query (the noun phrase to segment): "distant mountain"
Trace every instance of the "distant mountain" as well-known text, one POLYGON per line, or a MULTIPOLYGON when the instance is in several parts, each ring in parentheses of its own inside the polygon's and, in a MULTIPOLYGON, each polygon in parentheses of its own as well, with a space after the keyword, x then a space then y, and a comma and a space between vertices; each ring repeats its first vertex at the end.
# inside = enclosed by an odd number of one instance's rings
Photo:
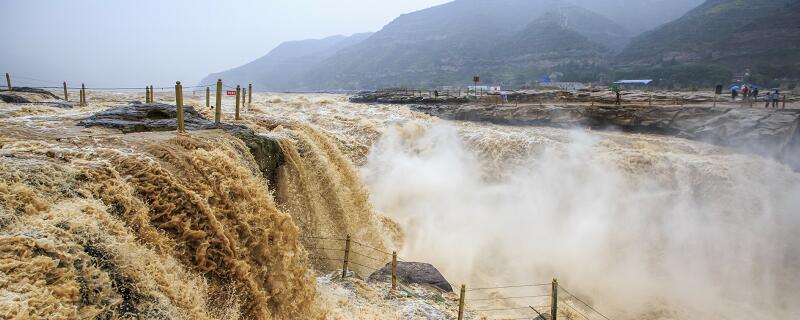
POLYGON ((687 77, 713 73, 717 81, 728 81, 732 75, 751 69, 754 81, 766 82, 782 77, 800 77, 800 0, 708 0, 679 19, 636 37, 631 42, 617 58, 618 64, 628 70, 656 73, 686 82, 692 79, 681 79, 680 73, 687 77))
POLYGON ((217 79, 222 78, 226 83, 235 84, 246 84, 251 82, 258 90, 272 90, 277 91, 302 90, 304 81, 303 76, 311 70, 318 66, 321 62, 337 53, 341 49, 349 47, 358 43, 369 37, 372 33, 360 33, 348 37, 344 36, 334 36, 322 39, 307 40, 286 42, 281 44, 266 55, 254 61, 239 67, 219 73, 211 74, 202 80, 201 84, 215 83, 217 79))
POLYGON ((623 26, 632 33, 637 34, 651 30, 663 24, 673 21, 704 2, 704 0, 567 0, 572 3, 602 15, 610 19, 623 26))
POLYGON ((626 28, 603 16, 562 0, 457 0, 446 4, 402 15, 374 34, 361 34, 346 38, 340 36, 317 40, 309 40, 284 43, 265 56, 243 66, 206 77, 204 83, 223 77, 227 83, 244 83, 252 81, 257 88, 264 90, 312 90, 357 89, 402 86, 416 87, 463 84, 479 73, 486 83, 522 85, 554 71, 575 75, 565 68, 581 70, 606 62, 614 52, 622 49, 633 35, 626 28))
POLYGON ((554 67, 552 60, 540 61, 532 57, 560 54, 557 49, 569 50, 569 58, 561 58, 559 62, 580 65, 595 63, 600 53, 607 54, 615 47, 627 42, 629 35, 625 28, 602 16, 566 2, 555 0, 458 0, 446 4, 401 16, 363 42, 341 51, 324 62, 321 67, 312 71, 309 78, 314 88, 366 88, 396 86, 430 86, 464 84, 475 74, 479 74, 489 83, 502 83, 508 85, 521 85, 554 67), (551 22, 534 22, 546 15, 558 16, 559 28, 553 28, 551 22), (560 44, 528 43, 528 41, 557 41, 560 44), (563 38, 542 33, 555 32, 569 37, 563 38), (568 46, 560 45, 572 41, 568 46))

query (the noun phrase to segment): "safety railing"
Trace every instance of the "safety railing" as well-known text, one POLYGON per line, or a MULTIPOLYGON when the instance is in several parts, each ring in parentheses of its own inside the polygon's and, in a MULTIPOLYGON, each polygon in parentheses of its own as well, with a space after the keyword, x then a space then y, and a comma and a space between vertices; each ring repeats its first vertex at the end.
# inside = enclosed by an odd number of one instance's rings
MULTIPOLYGON (((471 288, 463 284, 460 287, 458 302, 458 320, 463 320, 467 312, 478 313, 491 320, 542 319, 554 320, 559 319, 611 320, 582 299, 563 288, 555 278, 550 282, 477 287, 471 288)), ((391 290, 398 290, 397 263, 406 261, 399 258, 396 251, 390 252, 366 244, 348 235, 344 238, 331 236, 300 236, 314 245, 306 246, 312 261, 333 261, 341 264, 341 278, 352 277, 352 270, 368 278, 371 274, 390 266, 391 280, 391 290)))

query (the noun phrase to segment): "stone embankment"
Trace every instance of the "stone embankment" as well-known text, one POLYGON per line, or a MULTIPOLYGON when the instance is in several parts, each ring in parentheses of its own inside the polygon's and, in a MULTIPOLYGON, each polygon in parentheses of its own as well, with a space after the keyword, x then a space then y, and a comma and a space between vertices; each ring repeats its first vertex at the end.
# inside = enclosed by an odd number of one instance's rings
POLYGON ((481 105, 463 104, 461 105, 412 105, 412 109, 443 118, 455 120, 482 121, 499 124, 564 127, 587 127, 595 129, 620 129, 627 132, 649 133, 669 135, 730 147, 739 150, 774 157, 792 166, 797 171, 800 167, 800 109, 731 108, 692 106, 609 106, 571 105, 563 106, 521 105, 481 105))

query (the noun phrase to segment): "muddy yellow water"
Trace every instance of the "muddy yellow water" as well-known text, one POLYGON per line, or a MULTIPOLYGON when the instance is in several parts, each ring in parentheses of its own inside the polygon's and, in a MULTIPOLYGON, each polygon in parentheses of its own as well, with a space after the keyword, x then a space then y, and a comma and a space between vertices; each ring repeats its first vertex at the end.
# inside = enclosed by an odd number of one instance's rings
MULTIPOLYGON (((0 104, 0 287, 0 318, 141 318, 234 319, 401 318, 386 312, 387 300, 363 287, 366 302, 354 310, 336 293, 341 291, 314 277, 339 268, 338 253, 314 249, 341 246, 337 240, 349 235, 379 252, 397 250, 403 259, 433 263, 453 283, 466 283, 468 287, 549 282, 555 276, 566 289, 615 319, 684 319, 715 318, 790 319, 800 311, 795 303, 800 296, 800 175, 770 159, 671 137, 568 129, 517 127, 439 120, 401 106, 351 104, 341 95, 255 94, 240 123, 278 140, 285 160, 273 182, 264 180, 244 143, 220 130, 201 131, 178 137, 174 132, 121 134, 113 130, 76 127, 77 120, 125 100, 140 99, 135 93, 91 94, 89 107, 70 109, 0 104)), ((469 302, 468 310, 548 305, 547 297, 521 301, 469 302)), ((538 295, 521 289, 469 293, 472 298, 538 295)), ((185 94, 185 99, 211 118, 202 95, 185 94)), ((469 312, 490 319, 518 317, 510 313, 469 312)), ((232 122, 233 100, 224 103, 225 121, 232 122)), ((158 100, 171 103, 171 95, 157 92, 158 100)), ((591 311, 575 303, 582 312, 591 311)))

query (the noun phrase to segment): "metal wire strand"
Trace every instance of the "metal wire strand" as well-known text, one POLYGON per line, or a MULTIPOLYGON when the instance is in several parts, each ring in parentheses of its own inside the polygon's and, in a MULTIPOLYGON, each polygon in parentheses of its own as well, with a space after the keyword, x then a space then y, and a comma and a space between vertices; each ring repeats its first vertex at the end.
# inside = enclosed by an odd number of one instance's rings
POLYGON ((545 283, 541 284, 520 285, 511 285, 505 286, 491 287, 473 288, 469 288, 465 291, 471 291, 488 290, 497 289, 514 288, 533 287, 537 287, 551 285, 551 283, 545 283))
POLYGON ((544 295, 540 295, 520 296, 509 297, 489 298, 484 298, 466 299, 466 301, 480 301, 501 300, 507 300, 514 299, 529 298, 550 297, 550 296, 551 295, 548 294, 544 295))
POLYGON ((529 307, 515 307, 513 308, 505 308, 485 309, 479 309, 471 310, 469 311, 478 312, 482 312, 499 311, 518 310, 525 309, 529 309, 529 307))
POLYGON ((611 320, 609 318, 597 310, 595 309, 587 303, 582 300, 561 286, 559 285, 558 287, 566 293, 589 308, 590 309, 598 314, 607 320, 611 320))
POLYGON ((385 261, 380 259, 369 256, 358 252, 351 249, 351 251, 349 252, 356 254, 356 255, 371 259, 372 260, 379 263, 385 263, 385 261))
POLYGON ((367 248, 383 253, 388 255, 392 255, 393 254, 382 250, 365 244, 351 239, 351 242, 355 244, 360 245, 367 248))
MULTIPOLYGON (((566 306, 570 309, 577 313, 585 319, 590 320, 590 318, 583 313, 579 311, 575 308, 569 304, 568 303, 564 303, 562 304, 566 306)), ((565 302, 563 300, 559 299, 559 301, 565 302)))
POLYGON ((306 249, 320 250, 337 251, 344 251, 346 250, 333 248, 314 247, 306 247, 306 249))
POLYGON ((346 239, 337 238, 327 237, 309 236, 299 236, 299 238, 312 239, 329 240, 342 241, 346 241, 346 239))

